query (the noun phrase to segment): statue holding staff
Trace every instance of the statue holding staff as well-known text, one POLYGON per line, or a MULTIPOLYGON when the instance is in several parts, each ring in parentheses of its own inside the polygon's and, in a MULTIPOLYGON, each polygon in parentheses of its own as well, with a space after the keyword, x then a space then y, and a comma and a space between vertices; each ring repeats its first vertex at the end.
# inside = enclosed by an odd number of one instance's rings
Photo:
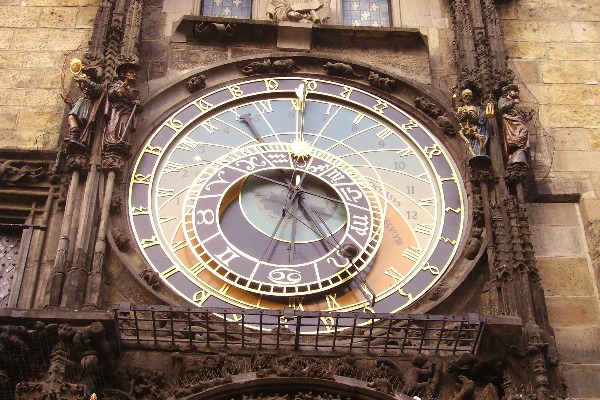
POLYGON ((521 110, 516 106, 521 103, 519 89, 518 85, 511 84, 502 88, 502 96, 498 101, 498 110, 502 119, 502 128, 504 136, 504 141, 506 154, 510 158, 512 154, 519 150, 528 151, 530 146, 529 137, 529 131, 525 124, 533 118, 534 110, 521 110))
POLYGON ((105 128, 103 138, 104 145, 129 144, 130 134, 135 131, 136 115, 141 112, 141 104, 139 98, 139 91, 134 86, 137 81, 138 76, 139 66, 135 64, 125 63, 117 67, 117 73, 119 77, 109 88, 107 94, 107 111, 108 121, 105 128))

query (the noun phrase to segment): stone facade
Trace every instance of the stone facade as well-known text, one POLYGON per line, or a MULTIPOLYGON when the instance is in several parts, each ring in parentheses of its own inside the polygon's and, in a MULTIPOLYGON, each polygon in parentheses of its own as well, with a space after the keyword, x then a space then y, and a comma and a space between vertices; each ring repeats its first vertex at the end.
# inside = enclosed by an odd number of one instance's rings
POLYGON ((71 55, 86 48, 99 1, 78 1, 4 1, 0 7, 0 59, 1 67, 0 86, 2 90, 0 97, 0 118, 3 147, 42 150, 54 149, 58 146, 59 132, 63 122, 64 108, 60 96, 66 94, 71 84, 69 78, 64 76, 64 68, 71 55))
POLYGON ((587 379, 598 380, 600 371, 597 340, 600 312, 598 289, 597 231, 595 227, 600 216, 598 153, 598 124, 597 115, 600 110, 598 63, 599 59, 598 8, 591 2, 575 2, 570 5, 564 2, 552 1, 523 0, 516 2, 506 2, 499 6, 511 65, 515 69, 524 99, 539 108, 535 149, 538 153, 550 156, 539 169, 537 183, 538 196, 549 201, 563 201, 567 199, 573 203, 543 204, 532 205, 532 219, 538 263, 546 291, 550 320, 555 329, 557 344, 566 373, 565 379, 570 386, 570 395, 575 398, 599 398, 600 392, 586 384, 587 379))
MULTIPOLYGON (((151 101, 159 93, 171 90, 173 100, 189 96, 180 82, 195 75, 204 85, 214 85, 239 76, 233 70, 261 57, 330 58, 349 63, 366 86, 371 68, 404 85, 397 95, 428 93, 429 106, 418 109, 453 133, 454 116, 448 113, 454 85, 472 88, 474 71, 459 71, 461 45, 473 45, 480 78, 474 89, 479 97, 494 96, 510 71, 502 68, 502 44, 525 106, 534 109, 528 176, 520 179, 519 171, 505 171, 498 141, 494 160, 497 176, 492 180, 490 170, 473 168, 469 184, 475 210, 505 194, 503 209, 513 225, 498 224, 500 217, 473 216, 473 227, 493 226, 496 238, 508 234, 503 228, 522 229, 513 245, 523 264, 528 264, 532 294, 538 286, 534 276, 539 270, 545 301, 532 295, 543 337, 531 332, 525 343, 518 341, 513 317, 526 315, 519 307, 490 311, 486 302, 493 303, 493 293, 494 271, 478 266, 465 281, 447 280, 461 289, 450 295, 442 285, 436 288, 434 313, 475 312, 489 313, 491 337, 519 350, 504 356, 514 370, 530 368, 532 379, 524 382, 504 371, 505 399, 512 399, 508 386, 522 384, 522 393, 538 392, 552 385, 558 396, 584 400, 600 399, 600 348, 597 343, 600 332, 600 61, 600 12, 594 1, 516 0, 474 2, 488 11, 469 9, 471 15, 488 15, 491 2, 496 4, 503 37, 491 35, 487 42, 457 36, 455 7, 464 0, 396 1, 392 15, 393 29, 354 29, 350 26, 275 24, 263 17, 242 23, 197 15, 198 1, 146 0, 142 6, 141 35, 112 41, 125 57, 140 67, 138 84, 146 109, 137 122, 146 129, 168 107, 151 101), (498 189, 490 200, 480 198, 509 172, 518 176, 506 180, 509 189, 498 189), (529 234, 535 250, 535 264, 528 248, 529 234), (549 320, 551 338, 546 337, 544 319, 549 320), (214 76, 199 77, 210 69, 220 71, 214 76)), ((61 96, 78 96, 67 62, 89 50, 98 8, 111 2, 91 0, 7 0, 0 7, 0 166, 0 222, 17 219, 35 227, 27 242, 32 255, 23 267, 22 286, 32 290, 6 303, 12 308, 34 310, 22 316, 7 311, 5 326, 26 328, 2 328, 13 343, 20 343, 27 328, 37 341, 50 336, 51 364, 88 372, 87 355, 109 369, 114 364, 114 334, 108 317, 85 316, 75 327, 55 326, 58 319, 78 320, 73 313, 44 315, 43 326, 33 324, 43 308, 78 309, 82 307, 108 309, 115 303, 152 304, 178 302, 164 292, 150 269, 136 275, 124 259, 130 249, 119 196, 125 192, 128 150, 76 152, 62 141, 68 136, 67 110, 61 96), (76 367, 61 357, 62 346, 77 348, 70 357, 76 367), (81 344, 89 333, 103 338, 81 344)), ((182 397, 212 388, 215 396, 227 396, 217 389, 236 380, 288 378, 296 390, 316 373, 328 378, 331 371, 345 379, 319 386, 324 398, 349 395, 353 386, 373 398, 417 393, 405 388, 419 368, 411 358, 375 359, 345 360, 289 359, 281 355, 269 355, 275 366, 262 365, 250 351, 216 356, 209 349, 197 357, 135 348, 124 351, 120 380, 111 390, 127 392, 125 398, 182 397), (153 372, 139 370, 149 358, 162 367, 153 372), (381 375, 358 372, 372 369, 381 375)), ((460 399, 498 399, 498 393, 482 382, 498 382, 502 373, 488 362, 503 347, 483 342, 481 359, 443 357, 429 360, 427 378, 414 384, 430 382, 424 396, 460 399)), ((40 379, 30 379, 30 384, 18 387, 19 399, 33 399, 40 379)), ((168 329, 168 317, 163 316, 160 336, 182 339, 168 329)), ((96 43, 107 58, 118 56, 106 42, 96 43)), ((495 25, 482 19, 462 33, 495 25)), ((50 374, 55 386, 57 392, 64 377, 50 374)), ((505 255, 500 244, 498 252, 485 257, 500 259, 505 255)), ((485 250, 476 247, 472 258, 481 259, 485 250)), ((144 138, 133 137, 131 145, 138 147, 144 138)), ((8 394, 8 385, 0 381, 0 390, 8 394)), ((70 388, 78 397, 85 387, 70 388)), ((313 74, 317 63, 303 67, 313 74)), ((259 398, 275 399, 279 394, 271 393, 259 398)), ((472 242, 484 239, 475 231, 472 242)), ((200 332, 197 337, 210 338, 210 333, 200 332)))

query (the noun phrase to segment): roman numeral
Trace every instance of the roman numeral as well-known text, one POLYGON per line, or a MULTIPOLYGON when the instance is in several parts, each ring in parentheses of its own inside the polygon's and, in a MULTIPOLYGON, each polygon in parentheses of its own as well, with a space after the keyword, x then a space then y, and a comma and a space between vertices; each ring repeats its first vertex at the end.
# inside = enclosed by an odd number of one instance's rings
POLYGON ((142 239, 140 242, 140 246, 145 249, 146 248, 159 244, 159 242, 155 235, 148 239, 142 239))
POLYGON ((416 247, 409 246, 404 252, 402 256, 414 262, 418 261, 422 254, 422 250, 420 248, 416 247))
POLYGON ((205 269, 206 269, 206 265, 203 263, 200 262, 196 264, 189 269, 190 273, 191 273, 194 275, 196 275, 200 273, 205 269))
POLYGON ((382 141, 389 137, 393 132, 390 128, 384 128, 379 132, 375 135, 382 141))
POLYGON ((187 247, 187 245, 186 241, 179 241, 171 244, 172 250, 175 252, 185 247, 187 247))
POLYGON ((209 134, 211 134, 218 130, 219 130, 219 128, 215 126, 208 120, 203 122, 200 125, 205 129, 206 129, 209 134))
POLYGON ((396 284, 400 282, 401 282, 404 277, 404 275, 397 271, 394 267, 391 267, 383 273, 388 276, 389 276, 393 279, 396 284))
POLYGON ((261 100, 257 103, 261 106, 259 108, 257 104, 257 108, 263 113, 269 113, 273 111, 273 109, 272 104, 270 100, 261 100))
POLYGON ((188 137, 185 137, 175 148, 187 151, 191 151, 195 149, 200 143, 200 142, 194 140, 188 137))
POLYGON ((357 125, 360 124, 360 123, 365 116, 364 114, 357 114, 355 118, 353 119, 352 123, 353 125, 357 125))
POLYGON ((408 156, 414 154, 415 154, 413 149, 409 148, 405 148, 405 149, 400 150, 396 152, 397 155, 403 157, 408 156))
POLYGON ((157 188, 157 197, 169 197, 173 195, 174 193, 174 189, 157 188))
POLYGON ((421 206, 434 206, 435 204, 435 199, 433 198, 424 198, 426 199, 422 199, 418 200, 418 204, 421 206))
POLYGON ((418 233, 421 233, 427 235, 432 235, 434 230, 434 229, 433 225, 425 224, 419 224, 415 227, 414 231, 418 233))
POLYGON ((332 294, 326 295, 326 299, 328 306, 328 310, 338 309, 342 307, 340 305, 337 301, 337 294, 336 293, 332 294))
POLYGON ((160 273, 163 278, 166 279, 167 279, 176 273, 180 271, 179 270, 177 266, 173 265, 173 266, 166 270, 160 273))
POLYGON ((289 307, 290 307, 296 310, 300 310, 304 311, 303 302, 304 297, 290 297, 289 300, 289 307))
POLYGON ((184 164, 168 161, 163 168, 163 171, 166 173, 174 172, 178 172, 185 168, 184 164))

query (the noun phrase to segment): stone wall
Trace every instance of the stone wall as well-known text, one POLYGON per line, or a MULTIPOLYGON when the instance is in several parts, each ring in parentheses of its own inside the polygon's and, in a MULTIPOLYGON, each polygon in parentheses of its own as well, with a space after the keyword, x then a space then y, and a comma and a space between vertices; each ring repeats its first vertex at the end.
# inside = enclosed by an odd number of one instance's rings
POLYGON ((37 149, 42 150, 51 149, 57 146, 61 126, 63 122, 65 106, 60 97, 72 82, 69 76, 63 77, 63 67, 73 57, 78 56, 87 46, 99 0, 3 0, 0 6, 0 136, 3 148, 37 149))
POLYGON ((600 191, 600 165, 597 161, 600 156, 600 86, 599 81, 600 39, 600 12, 594 0, 577 1, 541 0, 521 0, 500 3, 500 10, 511 66, 516 71, 516 80, 522 84, 521 94, 524 100, 539 104, 539 112, 536 121, 539 135, 537 143, 540 152, 549 149, 552 157, 549 172, 543 181, 538 182, 538 189, 541 194, 554 196, 580 194, 583 199, 596 199, 600 191))
POLYGON ((516 71, 516 80, 521 86, 521 94, 525 102, 538 106, 538 116, 534 121, 538 135, 534 138, 533 155, 548 157, 548 161, 536 164, 536 192, 539 199, 564 203, 552 204, 534 204, 530 206, 533 238, 537 260, 546 294, 550 321, 554 328, 562 366, 571 398, 600 399, 600 388, 594 383, 600 381, 600 349, 598 342, 600 331, 600 309, 598 299, 598 257, 600 230, 600 13, 596 0, 520 0, 505 2, 499 5, 511 67, 516 71))

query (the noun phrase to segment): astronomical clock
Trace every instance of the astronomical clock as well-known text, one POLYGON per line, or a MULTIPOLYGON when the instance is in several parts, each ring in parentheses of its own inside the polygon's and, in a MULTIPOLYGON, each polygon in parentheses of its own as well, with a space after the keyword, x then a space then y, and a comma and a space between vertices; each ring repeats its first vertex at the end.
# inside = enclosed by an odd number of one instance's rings
POLYGON ((182 101, 159 118, 134 157, 128 188, 128 219, 143 259, 176 294, 194 306, 281 309, 288 307, 310 311, 358 311, 374 313, 396 313, 416 302, 447 273, 460 248, 468 213, 463 180, 445 145, 413 114, 371 89, 324 76, 292 75, 250 78, 220 84, 182 101))

